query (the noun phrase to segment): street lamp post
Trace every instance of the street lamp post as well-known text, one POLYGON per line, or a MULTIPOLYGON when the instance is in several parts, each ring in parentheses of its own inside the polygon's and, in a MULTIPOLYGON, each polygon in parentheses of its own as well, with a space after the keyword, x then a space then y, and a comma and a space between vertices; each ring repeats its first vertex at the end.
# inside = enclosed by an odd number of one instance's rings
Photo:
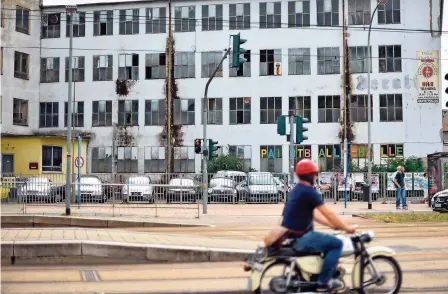
POLYGON ((376 12, 380 5, 385 5, 388 0, 378 0, 375 8, 371 16, 368 33, 367 48, 367 52, 368 60, 367 65, 368 87, 368 93, 367 97, 368 103, 368 112, 367 116, 368 128, 368 168, 367 181, 369 188, 368 209, 372 209, 372 162, 371 153, 372 149, 371 126, 372 102, 370 97, 371 93, 370 94, 371 88, 371 68, 372 60, 370 46, 370 38, 371 34, 372 22, 376 12))

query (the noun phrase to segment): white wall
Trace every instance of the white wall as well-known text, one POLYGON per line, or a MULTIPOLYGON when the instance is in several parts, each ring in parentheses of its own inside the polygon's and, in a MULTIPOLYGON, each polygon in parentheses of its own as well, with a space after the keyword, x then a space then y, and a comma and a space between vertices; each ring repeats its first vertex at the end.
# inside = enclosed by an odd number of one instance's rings
MULTIPOLYGON (((260 0, 252 0, 251 15, 252 29, 240 31, 243 38, 249 41, 242 47, 252 50, 251 78, 228 78, 228 60, 224 64, 224 78, 214 78, 209 91, 209 97, 223 97, 224 121, 222 126, 209 126, 207 134, 224 145, 252 145, 252 167, 259 169, 259 145, 283 145, 283 171, 288 169, 287 159, 288 149, 285 137, 276 135, 276 125, 259 125, 259 97, 274 96, 283 96, 282 107, 284 115, 288 111, 288 96, 312 95, 312 122, 309 127, 307 144, 313 144, 313 159, 318 157, 317 144, 338 144, 339 124, 317 123, 317 95, 342 95, 342 75, 317 75, 317 47, 339 47, 342 56, 342 28, 313 27, 316 23, 316 1, 311 1, 311 27, 296 29, 289 28, 273 29, 258 29, 260 0), (311 76, 288 76, 288 48, 311 47, 311 76), (229 125, 229 97, 241 97, 252 96, 252 125, 229 125), (259 77, 259 49, 282 49, 283 76, 259 77)), ((440 105, 428 104, 418 104, 416 100, 417 50, 440 50, 440 38, 432 38, 429 32, 390 32, 391 28, 429 30, 430 18, 428 1, 401 1, 401 25, 377 25, 377 17, 374 18, 373 27, 381 27, 384 31, 373 31, 371 39, 373 62, 372 84, 373 104, 373 116, 372 133, 375 161, 379 162, 380 144, 391 143, 404 144, 404 156, 425 156, 429 153, 442 150, 441 128, 442 124, 440 105), (403 122, 379 122, 379 94, 403 93, 404 115, 403 122), (402 72, 378 74, 378 45, 402 45, 402 72), (398 80, 399 86, 392 87, 398 80)), ((114 59, 114 81, 118 75, 118 53, 135 52, 140 54, 140 78, 127 99, 138 99, 140 108, 139 127, 130 128, 135 137, 135 144, 140 147, 139 158, 143 159, 143 146, 158 146, 157 135, 163 128, 154 126, 144 126, 144 99, 163 99, 163 80, 145 80, 144 62, 146 53, 152 51, 164 51, 166 34, 145 34, 145 25, 142 17, 139 35, 119 36, 118 9, 114 13, 114 36, 93 37, 92 14, 86 24, 86 38, 74 38, 74 56, 85 56, 85 83, 76 83, 76 100, 85 101, 85 130, 96 133, 89 146, 111 146, 112 128, 91 128, 91 100, 114 100, 113 121, 117 122, 118 98, 115 92, 115 82, 92 82, 92 55, 112 54, 114 59)), ((202 137, 200 102, 207 79, 201 77, 201 52, 221 50, 229 45, 229 35, 239 31, 229 31, 228 26, 229 3, 240 3, 245 1, 229 0, 224 3, 224 31, 202 32, 199 25, 194 33, 175 33, 176 51, 196 51, 196 79, 178 80, 180 98, 196 98, 196 126, 184 126, 186 145, 192 146, 194 138, 202 137)), ((60 83, 41 84, 41 101, 60 101, 60 127, 64 122, 64 103, 67 99, 67 84, 65 80, 65 58, 68 54, 69 41, 65 34, 65 18, 62 17, 61 38, 42 40, 42 57, 61 57, 60 83), (48 49, 44 47, 65 49, 48 49)), ((109 6, 85 6, 77 9, 90 12, 95 10, 112 9, 141 8, 140 16, 145 14, 144 7, 158 7, 165 4, 140 3, 109 6)), ((350 28, 348 46, 367 46, 367 30, 350 28)), ((353 94, 366 94, 367 74, 352 74, 353 94)), ((355 123, 355 143, 367 144, 367 123, 355 123)), ((182 1, 182 6, 196 4, 196 19, 201 19, 201 4, 216 3, 221 1, 182 1)), ((282 23, 287 23, 287 1, 282 1, 282 23)), ((200 167, 199 157, 196 158, 196 170, 200 167)), ((141 159, 139 171, 143 169, 143 163, 141 159)), ((338 21, 342 25, 341 14, 338 21)))

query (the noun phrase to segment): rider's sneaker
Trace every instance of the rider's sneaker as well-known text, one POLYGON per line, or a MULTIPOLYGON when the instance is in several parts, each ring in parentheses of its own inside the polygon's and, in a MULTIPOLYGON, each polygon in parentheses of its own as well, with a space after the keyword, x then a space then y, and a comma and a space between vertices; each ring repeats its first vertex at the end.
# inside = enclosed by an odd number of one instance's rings
POLYGON ((321 293, 324 292, 330 292, 334 291, 341 290, 344 288, 344 284, 339 280, 337 279, 333 279, 326 285, 319 285, 316 290, 316 291, 321 293))

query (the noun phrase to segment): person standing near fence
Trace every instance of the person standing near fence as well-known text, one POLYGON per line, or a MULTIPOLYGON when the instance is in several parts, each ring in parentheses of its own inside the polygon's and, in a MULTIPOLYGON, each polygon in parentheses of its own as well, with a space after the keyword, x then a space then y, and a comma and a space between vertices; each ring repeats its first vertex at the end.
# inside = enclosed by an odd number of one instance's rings
POLYGON ((404 177, 404 167, 398 165, 396 174, 394 179, 394 183, 396 187, 396 209, 399 210, 400 208, 400 202, 401 202, 403 209, 406 210, 408 209, 406 201, 406 193, 404 177))
POLYGON ((423 187, 424 191, 424 203, 427 203, 428 201, 428 193, 429 195, 428 191, 429 187, 428 177, 428 173, 424 173, 423 187))

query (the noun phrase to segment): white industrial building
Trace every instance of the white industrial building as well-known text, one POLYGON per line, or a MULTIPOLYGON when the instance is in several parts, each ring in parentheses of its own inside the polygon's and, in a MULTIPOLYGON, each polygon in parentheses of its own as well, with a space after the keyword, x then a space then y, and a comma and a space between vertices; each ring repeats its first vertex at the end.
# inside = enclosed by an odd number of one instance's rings
MULTIPOLYGON (((291 109, 310 119, 307 144, 298 148, 297 156, 319 160, 323 169, 330 170, 340 165, 342 154, 339 134, 345 103, 345 84, 351 87, 349 108, 354 136, 351 152, 351 159, 364 166, 367 155, 367 40, 369 19, 376 6, 376 0, 308 0, 294 1, 278 0, 176 1, 172 0, 172 12, 176 54, 175 69, 180 100, 175 102, 175 123, 183 125, 183 146, 176 149, 175 171, 192 172, 201 170, 200 157, 194 153, 193 140, 202 137, 202 99, 208 77, 230 43, 229 35, 239 33, 248 42, 241 46, 251 51, 245 56, 248 61, 238 71, 230 68, 228 59, 210 86, 208 137, 218 141, 225 152, 235 152, 245 159, 246 165, 260 171, 288 172, 289 143, 276 132, 275 118, 291 109), (344 79, 346 69, 350 75, 344 79)), ((87 164, 89 172, 104 173, 113 172, 112 153, 118 158, 117 173, 164 172, 165 151, 159 139, 165 115, 164 103, 165 53, 168 19, 168 1, 143 1, 80 4, 74 18, 73 63, 75 68, 73 94, 75 102, 74 129, 91 134, 87 164), (129 94, 123 97, 116 94, 116 79, 131 79, 129 94)), ((376 164, 395 156, 420 157, 443 150, 441 104, 437 100, 443 91, 439 84, 444 75, 438 73, 441 42, 439 33, 440 1, 420 0, 389 0, 386 5, 381 5, 373 19, 371 37, 372 67, 371 80, 373 157, 376 164), (427 83, 435 82, 422 89, 422 77, 427 77, 427 83)), ((67 67, 69 40, 67 33, 65 6, 46 6, 41 12, 28 4, 33 1, 21 1, 31 10, 29 34, 8 31, 15 36, 6 37, 2 31, 2 44, 5 48, 4 64, 8 71, 2 75, 2 133, 24 133, 62 131, 65 127, 65 115, 68 92, 67 67), (27 80, 12 75, 14 51, 29 54, 27 80), (13 98, 28 100, 26 112, 27 124, 12 123, 25 110, 13 104, 13 98)))

